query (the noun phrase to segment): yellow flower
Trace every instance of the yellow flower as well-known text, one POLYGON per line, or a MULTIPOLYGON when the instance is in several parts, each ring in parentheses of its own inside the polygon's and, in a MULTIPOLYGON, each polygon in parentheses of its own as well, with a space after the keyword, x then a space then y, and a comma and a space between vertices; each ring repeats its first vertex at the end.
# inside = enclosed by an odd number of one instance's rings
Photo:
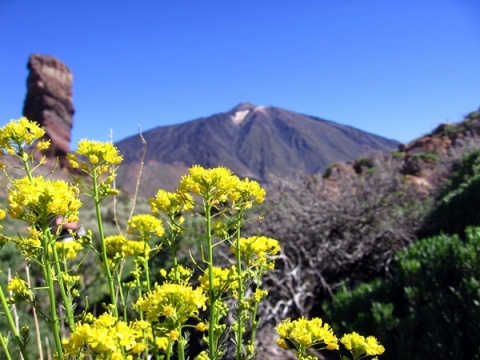
POLYGON ((288 345, 284 339, 282 338, 278 338, 276 341, 277 343, 281 348, 288 349, 288 345))
POLYGON ((171 218, 173 218, 180 214, 183 211, 189 211, 193 209, 194 201, 193 197, 189 194, 177 192, 169 192, 163 189, 159 189, 156 194, 155 198, 150 198, 148 203, 150 203, 152 212, 155 214, 162 212, 166 214, 171 218))
POLYGON ((283 321, 275 328, 281 340, 277 340, 277 344, 281 346, 285 346, 289 343, 293 344, 296 347, 303 347, 304 349, 309 347, 321 345, 324 349, 335 350, 339 348, 337 338, 328 324, 322 322, 321 318, 315 318, 308 320, 303 317, 292 322, 290 318, 283 321))
POLYGON ((42 177, 34 177, 31 179, 25 177, 13 181, 8 198, 10 207, 9 211, 11 218, 21 218, 25 215, 33 216, 33 221, 37 218, 50 218, 62 215, 69 222, 74 222, 78 220, 78 211, 81 205, 78 188, 62 180, 46 180, 42 177))
POLYGON ((163 225, 161 220, 152 215, 148 214, 134 215, 128 222, 129 227, 128 232, 130 234, 137 234, 141 240, 147 240, 151 239, 153 235, 160 236, 164 235, 164 230, 163 225))
POLYGON ((84 139, 81 139, 78 144, 77 150, 73 153, 67 155, 67 159, 72 168, 78 168, 87 173, 89 173, 94 168, 98 175, 108 172, 111 174, 104 181, 105 191, 110 191, 117 192, 106 185, 111 183, 115 177, 116 165, 120 164, 123 159, 118 150, 112 142, 102 142, 84 139))
POLYGON ((241 180, 228 169, 224 167, 218 167, 210 169, 206 169, 198 165, 195 165, 189 169, 189 174, 183 176, 180 181, 179 190, 182 193, 191 193, 199 195, 210 201, 211 205, 215 206, 227 202, 232 195, 237 192, 237 186, 241 180))
POLYGON ((112 265, 117 265, 127 257, 132 256, 136 258, 139 257, 144 257, 148 259, 151 247, 147 243, 142 241, 128 240, 124 236, 120 235, 113 235, 105 238, 105 242, 107 251, 107 255, 109 259, 112 263, 112 265))
MULTIPOLYGON (((261 267, 262 270, 269 269, 273 269, 274 265, 274 261, 272 258, 280 252, 280 246, 277 240, 263 236, 253 236, 248 238, 241 238, 239 246, 242 260, 244 261, 247 267, 261 267)), ((236 248, 232 247, 230 251, 236 255, 236 248)))
POLYGON ((160 188, 157 193, 155 198, 150 198, 149 200, 153 213, 159 213, 159 211, 166 213, 171 213, 175 214, 181 212, 181 197, 176 193, 169 192, 160 188))
MULTIPOLYGON (((238 278, 236 269, 234 266, 227 268, 213 267, 213 289, 216 294, 220 294, 225 293, 238 287, 238 278)), ((210 285, 209 278, 209 272, 208 267, 203 274, 199 277, 199 281, 204 291, 208 293, 210 285)))
MULTIPOLYGON (((26 147, 32 145, 37 140, 41 138, 45 135, 45 130, 39 126, 39 124, 24 117, 17 120, 12 120, 6 125, 0 129, 0 149, 5 149, 9 155, 13 155, 17 154, 18 155, 25 150, 26 147)), ((45 147, 44 143, 41 147, 45 147)))
POLYGON ((180 334, 180 332, 176 329, 173 330, 168 333, 168 338, 169 336, 170 340, 175 341, 177 340, 180 334))
POLYGON ((205 309, 205 304, 207 299, 201 288, 194 289, 189 286, 178 284, 165 283, 154 290, 146 294, 135 303, 137 309, 146 313, 147 320, 157 322, 163 317, 168 316, 178 323, 185 323, 189 317, 197 317, 201 309, 205 309))
POLYGON ((167 351, 170 342, 168 338, 166 337, 156 337, 155 339, 155 343, 157 347, 157 349, 164 351, 167 351))
POLYGON ((94 355, 103 356, 108 356, 109 359, 123 359, 122 352, 126 354, 137 354, 147 349, 144 339, 145 322, 141 321, 128 323, 117 319, 106 312, 99 317, 91 319, 90 323, 78 323, 75 328, 69 339, 63 339, 63 344, 67 355, 73 355, 79 353, 84 347, 88 347, 90 352, 94 355))
POLYGON ((26 282, 17 275, 11 279, 7 286, 7 290, 12 292, 12 298, 11 302, 15 302, 13 303, 25 301, 29 301, 32 294, 26 282))
POLYGON ((203 322, 199 322, 196 326, 196 330, 201 331, 199 332, 204 332, 208 330, 209 326, 209 325, 203 322))
MULTIPOLYGON (((4 219, 6 216, 6 211, 2 209, 0 209, 0 221, 4 219)), ((2 224, 1 226, 0 224, 0 231, 3 227, 2 224)))
POLYGON ((210 360, 210 358, 208 354, 207 355, 206 351, 202 351, 200 354, 195 357, 195 360, 210 360))
POLYGON ((266 297, 268 295, 268 291, 267 290, 263 290, 259 288, 257 288, 253 296, 253 301, 256 303, 260 303, 262 299, 266 297))
POLYGON ((103 142, 85 139, 79 141, 77 150, 75 152, 76 154, 84 156, 91 160, 92 164, 96 164, 100 162, 112 165, 116 165, 120 164, 123 159, 119 154, 118 150, 113 143, 109 142, 103 142))
POLYGON ((247 179, 241 180, 228 169, 224 167, 219 167, 206 169, 198 165, 195 165, 189 169, 189 173, 181 178, 178 191, 182 194, 196 194, 209 201, 211 205, 216 207, 223 204, 230 202, 233 210, 246 209, 251 207, 253 202, 260 203, 264 201, 265 197, 265 191, 258 182, 247 179))
POLYGON ((42 234, 40 232, 30 230, 30 237, 22 237, 17 241, 17 245, 16 247, 21 249, 21 254, 27 257, 28 259, 33 258, 37 255, 42 251, 42 245, 41 238, 42 234))
POLYGON ((57 249, 57 251, 62 259, 73 259, 76 257, 77 253, 83 249, 83 245, 77 241, 68 241, 64 242, 56 242, 55 245, 57 249))
POLYGON ((175 309, 170 305, 165 305, 163 309, 163 313, 166 317, 170 317, 174 316, 175 312, 175 309))
POLYGON ((178 283, 187 284, 189 281, 193 273, 193 270, 180 264, 177 264, 176 268, 172 267, 168 273, 165 269, 161 269, 160 271, 160 275, 174 283, 178 283))
POLYGON ((62 273, 62 278, 68 288, 72 288, 74 284, 80 280, 80 276, 76 275, 70 275, 66 273, 62 273))
MULTIPOLYGON (((45 150, 49 148, 51 144, 51 141, 49 140, 41 140, 37 142, 37 149, 40 150, 45 150)), ((44 161, 44 158, 41 159, 42 163, 46 163, 44 161)))
POLYGON ((237 197, 232 199, 240 203, 240 206, 245 209, 251 208, 253 202, 258 203, 262 203, 265 199, 266 193, 265 189, 262 188, 258 182, 247 179, 244 179, 237 184, 237 197))
POLYGON ((373 356, 380 355, 384 353, 385 349, 377 340, 376 338, 372 336, 364 337, 355 332, 343 335, 340 341, 344 345, 346 349, 354 353, 359 357, 363 355, 369 356, 373 356))

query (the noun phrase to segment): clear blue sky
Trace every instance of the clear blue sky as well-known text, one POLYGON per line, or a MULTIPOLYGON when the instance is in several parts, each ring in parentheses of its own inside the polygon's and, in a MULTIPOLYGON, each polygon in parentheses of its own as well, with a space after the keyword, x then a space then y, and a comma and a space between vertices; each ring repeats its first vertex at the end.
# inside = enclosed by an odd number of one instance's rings
POLYGON ((55 56, 67 64, 74 74, 74 104, 75 108, 72 149, 80 138, 108 140, 112 129, 114 142, 138 133, 139 125, 144 132, 157 126, 170 125, 228 110, 241 102, 276 106, 345 124, 386 137, 408 142, 431 130, 442 122, 458 122, 468 113, 480 108, 480 0, 242 0, 114 1, 0 0, 0 125, 21 116, 26 92, 27 62, 31 52, 55 56))

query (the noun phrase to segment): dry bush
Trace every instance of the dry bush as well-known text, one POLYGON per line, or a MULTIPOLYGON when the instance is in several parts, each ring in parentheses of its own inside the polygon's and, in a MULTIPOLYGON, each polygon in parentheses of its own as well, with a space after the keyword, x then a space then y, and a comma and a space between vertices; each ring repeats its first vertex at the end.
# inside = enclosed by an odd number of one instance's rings
POLYGON ((277 264, 276 270, 267 280, 272 290, 264 312, 275 321, 290 316, 311 315, 318 314, 320 301, 333 294, 334 289, 342 282, 353 285, 377 275, 388 273, 388 266, 395 253, 415 239, 415 230, 419 227, 426 205, 416 188, 399 171, 402 161, 392 157, 379 155, 371 158, 371 165, 359 176, 355 171, 339 170, 336 179, 315 176, 291 189, 273 191, 270 201, 274 204, 262 224, 262 231, 282 242, 283 253, 277 264))

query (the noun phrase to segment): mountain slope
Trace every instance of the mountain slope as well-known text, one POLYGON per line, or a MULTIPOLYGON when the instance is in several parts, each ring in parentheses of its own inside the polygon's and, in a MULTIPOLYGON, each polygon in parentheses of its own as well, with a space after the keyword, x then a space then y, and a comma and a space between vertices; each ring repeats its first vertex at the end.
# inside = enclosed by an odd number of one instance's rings
MULTIPOLYGON (((262 107, 247 103, 243 103, 226 112, 172 126, 158 127, 144 133, 143 136, 148 144, 142 181, 143 195, 151 196, 158 187, 172 189, 181 175, 192 165, 199 164, 205 167, 226 166, 239 176, 252 178, 265 184, 279 182, 290 182, 310 174, 321 172, 332 162, 352 160, 368 153, 388 151, 398 147, 398 142, 380 137, 357 129, 318 118, 297 113, 274 107, 262 107)), ((142 152, 142 143, 139 136, 133 136, 116 143, 124 157, 124 162, 119 170, 118 184, 122 188, 131 190, 142 152)))

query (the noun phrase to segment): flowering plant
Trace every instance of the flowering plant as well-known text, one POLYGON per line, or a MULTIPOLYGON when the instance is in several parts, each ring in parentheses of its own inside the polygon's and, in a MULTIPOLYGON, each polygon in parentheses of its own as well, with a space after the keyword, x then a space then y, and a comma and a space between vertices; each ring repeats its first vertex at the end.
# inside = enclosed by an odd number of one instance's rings
MULTIPOLYGON (((268 292, 262 287, 262 277, 274 268, 275 259, 281 250, 278 241, 261 235, 242 237, 242 226, 251 207, 265 200, 265 191, 257 182, 239 178, 223 166, 211 169, 194 166, 181 178, 177 190, 170 192, 160 189, 150 201, 151 213, 134 215, 127 221, 125 233, 106 236, 101 209, 104 200, 119 193, 114 184, 117 169, 122 160, 117 148, 110 142, 103 143, 84 139, 79 142, 77 150, 66 157, 77 174, 72 183, 35 175, 36 169, 46 161, 40 156, 50 143, 42 140, 46 132, 34 122, 21 118, 0 128, 0 153, 18 160, 26 176, 16 179, 9 175, 10 165, 0 163, 10 183, 7 209, 0 209, 0 220, 8 216, 25 224, 27 234, 16 237, 0 236, 0 246, 13 242, 27 264, 35 264, 41 268, 42 286, 33 286, 16 274, 5 287, 0 285, 0 299, 10 330, 0 332, 0 345, 7 359, 13 358, 7 335, 11 335, 24 360, 28 358, 29 327, 17 325, 13 315, 14 306, 22 302, 29 305, 37 323, 37 312, 46 321, 51 330, 55 347, 54 356, 59 359, 78 359, 88 357, 99 359, 169 359, 173 357, 185 359, 190 331, 204 333, 205 348, 196 359, 221 359, 226 353, 225 341, 230 338, 235 345, 234 355, 236 359, 250 359, 256 356, 255 335, 259 325, 258 305, 268 292), (87 257, 92 257, 101 265, 108 296, 100 311, 92 311, 87 301, 84 309, 77 307, 79 298, 87 298, 88 294, 82 292, 82 278, 86 270, 83 266, 87 257), (193 259, 194 268, 188 268, 179 263, 177 255, 182 235, 189 231, 184 225, 186 214, 196 217, 203 223, 204 231, 198 236, 201 259, 193 259), (62 241, 61 226, 78 220, 82 204, 81 195, 91 198, 96 218, 96 237, 90 229, 83 237, 74 229, 69 230, 72 241, 62 241), (151 274, 151 260, 162 251, 169 251, 173 262, 171 268, 160 270, 163 282, 151 274), (230 265, 226 267, 218 262, 215 250, 219 245, 228 246, 231 254, 230 265), (47 309, 38 299, 45 297, 49 300, 47 309), (129 281, 125 281, 124 270, 130 268, 129 281)), ((309 349, 323 343, 326 349, 338 349, 338 341, 327 325, 318 320, 301 320, 294 321, 287 320, 278 326, 279 345, 294 350, 299 358, 310 356, 309 349)), ((380 345, 375 348, 374 341, 353 334, 340 340, 358 359, 362 356, 380 354, 380 345)), ((43 354, 42 346, 37 335, 38 354, 43 354)))

